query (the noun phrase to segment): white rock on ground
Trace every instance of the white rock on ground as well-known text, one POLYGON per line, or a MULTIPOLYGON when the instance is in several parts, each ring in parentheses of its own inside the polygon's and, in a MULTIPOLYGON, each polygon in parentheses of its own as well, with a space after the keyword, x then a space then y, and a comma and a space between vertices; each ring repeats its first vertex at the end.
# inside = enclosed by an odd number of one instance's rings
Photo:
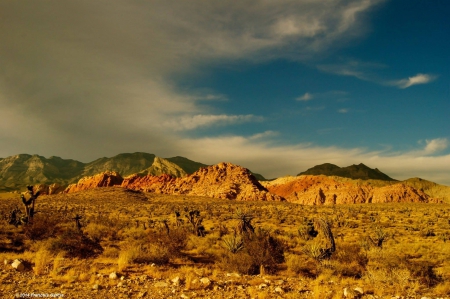
POLYGON ((24 264, 20 260, 16 259, 16 261, 15 259, 11 265, 12 267, 13 268, 19 271, 23 271, 25 268, 24 264))

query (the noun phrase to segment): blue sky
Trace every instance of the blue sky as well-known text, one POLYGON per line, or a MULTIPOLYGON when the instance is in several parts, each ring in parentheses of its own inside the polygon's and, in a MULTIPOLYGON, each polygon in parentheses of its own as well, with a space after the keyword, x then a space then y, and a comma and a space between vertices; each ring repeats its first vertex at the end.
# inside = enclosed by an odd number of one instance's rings
POLYGON ((450 2, 443 0, 430 1, 418 0, 318 0, 178 1, 55 1, 0 1, 3 16, 0 20, 0 119, 0 157, 26 153, 77 159, 85 162, 125 152, 145 151, 164 157, 179 155, 208 164, 227 161, 242 165, 269 178, 296 174, 315 165, 328 162, 343 166, 361 163, 380 170, 395 178, 404 179, 417 176, 450 185, 450 124, 450 38, 450 2))

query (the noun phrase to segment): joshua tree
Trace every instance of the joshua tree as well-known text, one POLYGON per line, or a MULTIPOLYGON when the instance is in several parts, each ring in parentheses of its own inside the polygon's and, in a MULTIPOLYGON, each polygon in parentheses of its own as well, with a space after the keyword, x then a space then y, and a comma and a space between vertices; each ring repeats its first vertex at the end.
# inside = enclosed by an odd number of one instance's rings
POLYGON ((335 241, 330 227, 326 220, 322 218, 314 218, 314 225, 315 229, 322 232, 326 240, 326 247, 324 248, 317 244, 314 244, 306 248, 307 253, 315 259, 319 261, 330 258, 333 252, 335 252, 335 241))
POLYGON ((31 223, 35 212, 35 202, 37 198, 40 194, 40 191, 34 192, 33 190, 33 186, 27 186, 29 197, 27 200, 23 194, 21 196, 22 202, 25 206, 26 216, 25 222, 30 223, 31 223))
POLYGON ((75 219, 77 229, 80 231, 81 231, 82 226, 80 222, 80 221, 82 218, 83 217, 77 214, 76 215, 73 219, 74 221, 75 219))
POLYGON ((389 237, 388 233, 387 233, 379 227, 376 227, 375 232, 376 235, 373 239, 370 235, 369 238, 376 247, 382 248, 384 241, 386 241, 389 237))
POLYGON ((188 221, 192 226, 192 232, 198 236, 200 236, 204 237, 205 235, 205 229, 203 225, 202 226, 203 217, 200 216, 200 211, 196 210, 193 210, 189 211, 186 207, 185 210, 186 214, 185 216, 188 220, 188 221))
POLYGON ((239 221, 236 228, 237 230, 240 234, 247 233, 254 233, 254 228, 251 223, 251 222, 254 217, 251 215, 247 213, 243 212, 239 209, 237 209, 234 218, 238 220, 239 221))

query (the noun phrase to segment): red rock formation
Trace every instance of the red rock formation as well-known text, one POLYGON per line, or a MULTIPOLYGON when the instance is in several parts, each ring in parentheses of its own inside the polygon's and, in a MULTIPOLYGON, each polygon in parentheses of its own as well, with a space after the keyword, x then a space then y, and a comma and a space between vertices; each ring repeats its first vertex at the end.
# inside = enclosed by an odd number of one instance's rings
POLYGON ((123 178, 116 172, 111 172, 107 171, 93 176, 84 177, 79 180, 77 184, 72 184, 67 187, 64 191, 64 193, 70 193, 78 191, 90 189, 100 187, 106 187, 118 185, 121 185, 123 178))
POLYGON ((301 204, 312 205, 335 204, 370 203, 405 202, 429 202, 429 196, 422 192, 413 188, 400 183, 383 187, 377 187, 367 184, 361 183, 348 179, 337 179, 333 177, 323 176, 302 175, 297 177, 288 177, 282 178, 269 182, 263 182, 263 185, 272 193, 276 194, 285 198, 289 201, 301 204))
POLYGON ((400 183, 392 185, 378 188, 373 191, 372 199, 372 203, 378 203, 401 202, 429 202, 430 198, 427 194, 410 186, 400 183))
POLYGON ((163 174, 159 176, 147 175, 144 176, 136 174, 134 174, 125 178, 122 183, 121 186, 128 189, 144 191, 145 192, 162 193, 166 193, 167 186, 175 181, 175 177, 167 174, 163 174))
POLYGON ((157 176, 149 176, 139 177, 135 175, 126 178, 122 184, 123 187, 151 192, 169 194, 181 194, 212 197, 217 198, 239 200, 284 200, 282 197, 269 193, 255 178, 248 169, 229 163, 219 163, 219 164, 199 169, 197 172, 182 178, 173 178, 167 175, 157 176))
POLYGON ((56 194, 64 192, 65 188, 62 186, 56 183, 50 185, 42 184, 35 185, 33 188, 35 192, 38 191, 42 194, 47 194, 49 195, 56 194))

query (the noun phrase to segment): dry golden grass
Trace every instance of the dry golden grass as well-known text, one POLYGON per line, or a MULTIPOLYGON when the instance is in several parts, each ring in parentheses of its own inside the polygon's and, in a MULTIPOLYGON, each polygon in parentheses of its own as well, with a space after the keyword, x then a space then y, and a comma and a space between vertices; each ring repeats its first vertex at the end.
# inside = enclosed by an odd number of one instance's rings
MULTIPOLYGON (((344 286, 350 289, 363 285, 366 292, 378 295, 426 295, 445 296, 450 291, 450 206, 446 204, 380 204, 321 206, 302 206, 284 202, 239 202, 199 197, 175 196, 130 192, 120 188, 101 188, 82 192, 39 197, 35 220, 46 217, 48 222, 58 219, 53 226, 54 236, 50 236, 36 224, 34 228, 14 227, 0 220, 0 259, 22 258, 31 264, 36 275, 48 275, 62 282, 96 282, 96 273, 108 274, 112 272, 146 274, 158 279, 172 279, 178 275, 187 290, 200 290, 205 287, 198 281, 200 277, 220 278, 223 273, 234 272, 259 271, 260 267, 252 263, 264 264, 265 272, 279 278, 294 277, 308 282, 307 288, 318 298, 341 298, 344 286), (272 261, 273 256, 263 253, 269 243, 263 237, 259 243, 247 241, 244 249, 232 254, 224 245, 224 241, 232 235, 239 222, 234 216, 238 209, 253 216, 252 225, 272 237, 283 246, 285 260, 272 261), (322 232, 316 237, 305 237, 305 223, 317 217, 328 220, 336 242, 336 250, 329 259, 314 258, 308 251, 316 246, 319 250, 325 247, 322 232), (205 238, 191 233, 192 229, 184 213, 199 210, 206 233, 205 238), (100 245, 103 251, 96 251, 84 258, 70 258, 70 250, 89 250, 91 245, 100 245), (69 231, 69 236, 77 236, 89 246, 81 248, 62 242, 60 238, 69 231), (77 214, 81 216, 82 232, 76 231, 74 218, 77 214), (179 212, 181 216, 177 218, 175 212, 179 212), (162 265, 155 268, 152 264, 162 265)), ((267 291, 258 289, 259 278, 249 278, 245 283, 249 285, 247 295, 256 298, 271 298, 267 291)), ((0 200, 2 215, 20 203, 19 198, 0 200)), ((290 292, 286 292, 284 298, 296 298, 290 292)))

